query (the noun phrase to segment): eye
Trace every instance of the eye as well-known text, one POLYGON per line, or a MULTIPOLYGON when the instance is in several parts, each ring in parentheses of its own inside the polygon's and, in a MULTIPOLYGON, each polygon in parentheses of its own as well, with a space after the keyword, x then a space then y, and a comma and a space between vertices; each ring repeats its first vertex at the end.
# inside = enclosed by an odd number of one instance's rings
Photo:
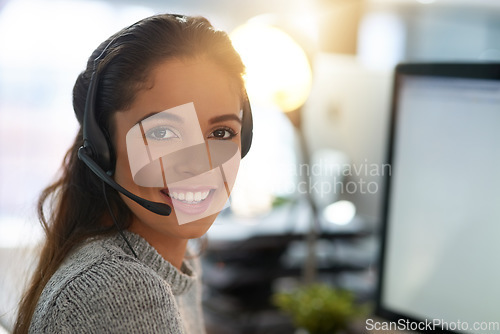
POLYGON ((238 134, 233 130, 230 128, 220 128, 215 130, 209 135, 209 138, 212 138, 220 140, 226 140, 231 139, 238 134))
POLYGON ((173 131, 168 128, 164 126, 159 126, 148 130, 145 134, 146 138, 154 140, 167 140, 173 138, 178 138, 178 137, 173 131))

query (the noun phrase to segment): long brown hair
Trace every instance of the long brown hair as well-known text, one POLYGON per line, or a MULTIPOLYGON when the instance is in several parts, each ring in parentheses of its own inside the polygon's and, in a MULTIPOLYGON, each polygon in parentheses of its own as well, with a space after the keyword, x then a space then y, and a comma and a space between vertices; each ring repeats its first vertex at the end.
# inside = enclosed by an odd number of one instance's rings
MULTIPOLYGON (((102 129, 112 138, 113 130, 111 115, 130 106, 137 92, 145 87, 150 70, 157 64, 171 58, 188 58, 205 56, 219 66, 242 88, 242 78, 244 67, 239 56, 234 49, 226 33, 214 29, 207 19, 200 17, 188 17, 163 14, 144 19, 112 36, 98 47, 89 58, 86 69, 78 76, 73 91, 73 106, 78 122, 82 124, 86 98, 94 61, 105 49, 105 53, 97 69, 99 75, 98 90, 96 101, 96 116, 102 129)), ((77 152, 83 143, 81 126, 73 144, 66 154, 62 166, 61 177, 43 191, 38 202, 38 214, 46 236, 40 255, 39 261, 27 289, 20 302, 18 315, 13 333, 27 333, 39 298, 46 284, 59 267, 69 252, 89 237, 105 235, 115 232, 116 228, 109 222, 110 216, 103 198, 103 183, 78 159, 77 152), (44 211, 44 207, 49 209, 48 215, 44 211)), ((120 229, 127 229, 131 222, 132 214, 116 191, 107 188, 108 198, 120 229)))

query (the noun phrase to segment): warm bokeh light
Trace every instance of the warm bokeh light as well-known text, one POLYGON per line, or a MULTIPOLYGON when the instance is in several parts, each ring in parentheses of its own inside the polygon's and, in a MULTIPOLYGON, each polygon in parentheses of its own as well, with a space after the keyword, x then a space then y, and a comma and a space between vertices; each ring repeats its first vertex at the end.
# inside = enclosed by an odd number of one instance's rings
POLYGON ((249 22, 237 28, 231 35, 234 47, 239 52, 246 67, 246 87, 249 95, 253 103, 268 105, 272 104, 276 105, 282 110, 286 112, 295 110, 303 105, 309 94, 312 82, 312 74, 310 64, 304 51, 286 32, 267 24, 256 22, 249 22))

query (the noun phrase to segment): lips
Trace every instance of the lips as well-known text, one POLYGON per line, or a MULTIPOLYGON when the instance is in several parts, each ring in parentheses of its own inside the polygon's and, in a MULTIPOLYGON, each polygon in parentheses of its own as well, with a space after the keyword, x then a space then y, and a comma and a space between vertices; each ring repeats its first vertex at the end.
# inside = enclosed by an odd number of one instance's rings
POLYGON ((161 190, 162 195, 166 196, 167 203, 171 203, 176 211, 180 211, 186 214, 192 215, 195 214, 200 214, 206 211, 209 207, 216 189, 207 187, 200 187, 196 188, 192 188, 188 189, 184 188, 174 188, 168 189, 166 188, 161 190))

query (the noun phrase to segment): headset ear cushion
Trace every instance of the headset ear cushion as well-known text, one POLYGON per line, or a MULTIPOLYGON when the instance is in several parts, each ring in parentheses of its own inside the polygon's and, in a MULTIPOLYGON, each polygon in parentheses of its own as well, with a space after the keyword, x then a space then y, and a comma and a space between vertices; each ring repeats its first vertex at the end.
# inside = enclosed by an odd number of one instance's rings
POLYGON ((253 121, 250 103, 247 96, 244 102, 242 119, 241 142, 241 157, 244 158, 249 151, 251 146, 253 134, 253 121))
POLYGON ((92 158, 100 167, 106 171, 111 171, 113 168, 111 161, 112 160, 109 142, 106 135, 99 126, 96 116, 95 107, 98 81, 99 79, 97 74, 94 70, 90 79, 84 112, 83 125, 83 131, 84 147, 90 148, 92 158))

